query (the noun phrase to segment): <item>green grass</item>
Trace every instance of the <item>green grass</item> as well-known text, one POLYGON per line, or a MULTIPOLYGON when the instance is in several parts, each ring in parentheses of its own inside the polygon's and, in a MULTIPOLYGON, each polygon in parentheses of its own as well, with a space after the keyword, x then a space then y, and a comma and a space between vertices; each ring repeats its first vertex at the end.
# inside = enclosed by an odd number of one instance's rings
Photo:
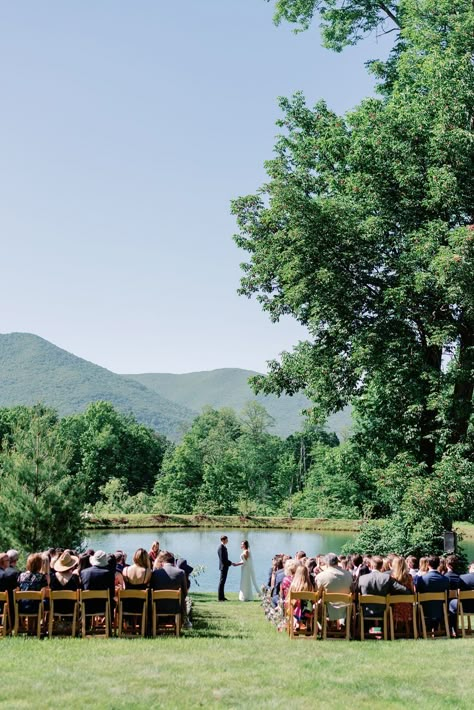
POLYGON ((464 539, 474 538, 474 524, 466 522, 455 522, 453 527, 459 532, 461 533, 464 539))
POLYGON ((0 639, 2 684, 0 707, 5 708, 122 708, 310 708, 441 708, 472 708, 472 699, 474 639, 425 641, 365 642, 290 640, 267 622, 258 603, 240 604, 232 594, 230 603, 219 604, 211 594, 195 594, 194 628, 179 639, 167 638, 140 640, 112 639, 64 640, 0 639))
POLYGON ((87 529, 120 528, 148 528, 152 527, 169 528, 184 527, 207 528, 240 528, 313 530, 318 531, 337 531, 358 532, 362 520, 314 518, 294 518, 247 516, 180 515, 126 514, 102 514, 98 516, 90 516, 87 521, 87 529))

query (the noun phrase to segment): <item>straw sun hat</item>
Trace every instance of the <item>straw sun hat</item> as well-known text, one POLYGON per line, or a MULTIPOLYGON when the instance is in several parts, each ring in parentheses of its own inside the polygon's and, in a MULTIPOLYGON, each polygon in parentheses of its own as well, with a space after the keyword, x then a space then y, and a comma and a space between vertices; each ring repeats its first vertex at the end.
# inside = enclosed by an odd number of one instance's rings
POLYGON ((71 569, 78 564, 79 560, 77 556, 70 555, 68 551, 62 553, 60 557, 54 562, 53 569, 57 572, 65 572, 71 569))

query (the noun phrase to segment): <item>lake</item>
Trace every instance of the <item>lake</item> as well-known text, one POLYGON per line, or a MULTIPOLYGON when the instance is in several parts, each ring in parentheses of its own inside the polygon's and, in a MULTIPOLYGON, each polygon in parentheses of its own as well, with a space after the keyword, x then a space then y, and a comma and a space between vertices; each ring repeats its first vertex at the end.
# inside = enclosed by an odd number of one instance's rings
MULTIPOLYGON (((353 536, 347 533, 279 530, 233 529, 229 530, 207 529, 141 529, 93 530, 87 535, 86 546, 111 552, 120 549, 128 553, 127 563, 131 563, 134 552, 139 546, 149 550, 153 540, 159 540, 161 549, 171 550, 176 556, 185 557, 191 566, 203 565, 207 568, 198 578, 199 588, 194 580, 191 589, 207 592, 217 590, 219 576, 217 550, 221 535, 227 534, 229 538, 228 548, 229 559, 235 562, 239 562, 241 541, 247 539, 252 553, 258 586, 266 582, 274 553, 282 552, 293 555, 299 550, 303 550, 310 556, 330 552, 340 552, 342 547, 353 536)), ((232 592, 239 592, 240 568, 230 568, 225 590, 232 592)))
MULTIPOLYGON (((352 534, 344 532, 263 529, 235 529, 227 530, 195 528, 140 529, 93 530, 88 533, 85 546, 105 550, 108 554, 120 549, 128 554, 127 562, 131 564, 134 552, 139 546, 149 550, 153 540, 159 540, 161 549, 171 550, 177 557, 185 557, 191 566, 204 565, 206 569, 198 578, 199 588, 194 580, 191 589, 209 592, 217 590, 219 576, 217 551, 222 533, 229 536, 228 551, 230 560, 238 563, 240 555, 240 541, 248 539, 252 553, 258 586, 266 582, 272 558, 275 553, 282 552, 293 555, 299 550, 303 550, 310 556, 332 552, 339 553, 345 543, 353 538, 352 534)), ((239 592, 240 568, 230 568, 225 590, 232 592, 239 592)), ((461 542, 470 562, 474 560, 474 539, 461 542)))

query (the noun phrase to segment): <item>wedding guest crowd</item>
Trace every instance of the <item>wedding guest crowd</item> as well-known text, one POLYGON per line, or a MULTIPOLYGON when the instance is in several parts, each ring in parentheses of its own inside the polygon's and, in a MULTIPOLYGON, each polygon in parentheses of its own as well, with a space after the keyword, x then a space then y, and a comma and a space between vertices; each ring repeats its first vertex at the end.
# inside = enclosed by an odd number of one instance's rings
MULTIPOLYGON (((322 592, 359 595, 386 595, 440 592, 455 590, 474 591, 474 561, 467 572, 463 567, 460 558, 454 554, 443 557, 435 555, 418 559, 413 556, 404 557, 393 554, 385 556, 352 554, 339 556, 333 553, 311 556, 300 550, 293 557, 283 553, 276 554, 273 558, 267 585, 273 607, 281 606, 284 610, 289 591, 315 591, 321 599, 322 592)), ((442 616, 442 603, 435 601, 424 603, 423 610, 429 628, 437 628, 442 616)), ((395 627, 406 627, 412 621, 413 605, 400 603, 393 606, 395 627)), ((449 605, 449 620, 451 632, 455 636, 456 618, 458 599, 451 599, 449 605)), ((340 605, 330 604, 328 608, 328 620, 336 620, 343 616, 340 605)), ((364 615, 377 617, 380 612, 379 605, 364 606, 364 615)), ((300 602, 296 602, 293 613, 297 621, 306 613, 300 602)), ((467 600, 463 607, 467 613, 474 613, 474 602, 467 600)))
MULTIPOLYGON (((131 566, 126 564, 127 555, 121 549, 110 555, 104 551, 89 549, 84 553, 78 554, 71 549, 52 548, 45 552, 30 553, 27 557, 24 571, 18 568, 19 553, 15 549, 4 553, 0 552, 0 591, 8 591, 10 611, 14 621, 15 608, 13 602, 13 593, 15 589, 22 591, 33 591, 50 590, 54 591, 101 590, 108 590, 112 607, 116 606, 119 590, 124 589, 181 590, 181 611, 185 629, 192 626, 187 614, 187 606, 186 599, 190 584, 189 577, 193 569, 185 559, 175 560, 174 554, 165 550, 160 551, 158 542, 154 542, 149 553, 143 548, 136 549, 131 566)), ((20 601, 21 613, 35 613, 38 602, 30 601, 20 601)), ((45 607, 48 608, 48 599, 45 593, 45 607)), ((133 605, 134 600, 127 600, 128 605, 133 605)), ((170 613, 176 612, 170 607, 170 613)))

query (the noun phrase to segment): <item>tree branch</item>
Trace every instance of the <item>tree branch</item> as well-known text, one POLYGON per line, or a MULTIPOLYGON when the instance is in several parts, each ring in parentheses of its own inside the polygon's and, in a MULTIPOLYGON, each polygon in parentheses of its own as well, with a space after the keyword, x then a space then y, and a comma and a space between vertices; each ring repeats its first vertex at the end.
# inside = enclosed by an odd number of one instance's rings
POLYGON ((383 10, 392 21, 396 24, 399 29, 401 29, 401 26, 396 16, 387 6, 384 2, 378 2, 379 7, 383 10))

